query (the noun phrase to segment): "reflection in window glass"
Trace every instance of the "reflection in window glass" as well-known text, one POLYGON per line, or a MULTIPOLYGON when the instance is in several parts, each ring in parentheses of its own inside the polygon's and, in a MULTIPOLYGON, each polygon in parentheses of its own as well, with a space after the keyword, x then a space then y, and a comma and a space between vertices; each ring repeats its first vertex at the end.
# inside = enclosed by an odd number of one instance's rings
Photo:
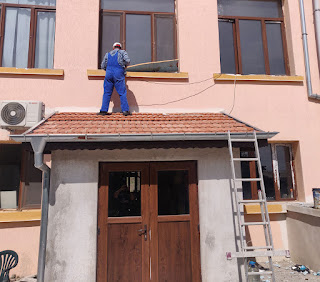
POLYGON ((282 39, 281 24, 279 23, 270 22, 266 22, 267 44, 268 42, 268 51, 270 67, 270 74, 275 75, 286 75, 284 56, 283 42, 282 39))
POLYGON ((158 171, 158 215, 170 215, 189 214, 189 190, 188 175, 188 171, 158 171))
POLYGON ((241 55, 242 59, 242 74, 265 74, 265 65, 263 45, 262 36, 261 25, 261 21, 249 20, 239 20, 240 34, 241 55))
POLYGON ((277 18, 282 17, 282 9, 280 0, 218 0, 218 11, 219 15, 234 16, 241 16, 260 17, 277 18))
POLYGON ((120 172, 109 172, 109 189, 108 212, 108 216, 110 217, 141 216, 141 173, 134 171, 122 171, 120 172))
POLYGON ((234 23, 228 20, 223 20, 219 19, 219 33, 220 51, 221 73, 226 73, 235 74, 236 72, 235 56, 234 41, 233 27, 234 23))
POLYGON ((5 15, 5 23, 4 38, 3 49, 2 66, 5 67, 28 68, 29 37, 30 33, 30 25, 31 9, 19 8, 7 7, 5 15))
POLYGON ((293 185, 291 169, 291 160, 290 151, 289 147, 277 145, 276 147, 276 151, 278 163, 279 176, 280 180, 280 190, 281 198, 293 198, 294 196, 293 189, 293 185))
POLYGON ((0 0, 0 3, 20 4, 36 5, 43 6, 56 6, 56 0, 0 0))
POLYGON ((128 14, 126 17, 126 50, 128 53, 131 60, 131 65, 152 61, 151 54, 151 15, 140 15, 128 14))
POLYGON ((118 10, 137 11, 141 11, 164 12, 174 12, 174 0, 101 0, 101 9, 108 10, 118 10))

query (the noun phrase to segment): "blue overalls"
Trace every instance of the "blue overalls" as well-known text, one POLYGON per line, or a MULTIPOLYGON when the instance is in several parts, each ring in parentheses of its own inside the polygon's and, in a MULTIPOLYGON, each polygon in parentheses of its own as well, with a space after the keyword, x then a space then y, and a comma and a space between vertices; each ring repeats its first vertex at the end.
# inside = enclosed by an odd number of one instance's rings
POLYGON ((129 111, 129 107, 127 99, 127 92, 125 82, 125 70, 118 62, 118 51, 112 56, 108 52, 108 59, 105 78, 104 83, 104 90, 101 112, 107 112, 108 110, 110 101, 114 87, 115 87, 120 97, 121 106, 122 112, 129 111))

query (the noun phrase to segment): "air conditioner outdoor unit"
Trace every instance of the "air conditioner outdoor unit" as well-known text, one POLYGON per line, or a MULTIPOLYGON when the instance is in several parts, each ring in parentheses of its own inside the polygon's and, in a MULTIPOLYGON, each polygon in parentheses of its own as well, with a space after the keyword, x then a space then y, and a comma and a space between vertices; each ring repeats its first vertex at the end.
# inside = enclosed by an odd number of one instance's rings
POLYGON ((32 127, 42 119, 44 115, 44 104, 39 101, 1 101, 0 108, 0 126, 7 128, 32 127))

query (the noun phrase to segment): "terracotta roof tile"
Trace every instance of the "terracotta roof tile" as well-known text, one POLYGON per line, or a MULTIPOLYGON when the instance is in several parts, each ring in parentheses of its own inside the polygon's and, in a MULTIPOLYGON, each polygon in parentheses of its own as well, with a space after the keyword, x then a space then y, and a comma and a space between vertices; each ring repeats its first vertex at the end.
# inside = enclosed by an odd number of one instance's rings
POLYGON ((230 130, 233 133, 239 133, 252 132, 254 128, 227 115, 222 113, 178 113, 168 114, 146 113, 134 113, 130 116, 124 116, 120 113, 113 113, 112 115, 102 116, 92 113, 65 112, 55 114, 31 131, 29 134, 33 135, 38 134, 54 135, 59 134, 142 134, 151 133, 153 134, 160 133, 224 133, 230 130))

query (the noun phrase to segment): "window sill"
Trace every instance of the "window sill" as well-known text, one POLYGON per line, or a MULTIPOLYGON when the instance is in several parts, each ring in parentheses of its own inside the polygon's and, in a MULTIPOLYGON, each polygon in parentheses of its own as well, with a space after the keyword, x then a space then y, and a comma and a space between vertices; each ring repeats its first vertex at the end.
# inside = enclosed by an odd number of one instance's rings
MULTIPOLYGON (((182 80, 187 80, 189 77, 187 72, 172 73, 160 72, 129 72, 128 70, 126 77, 127 78, 133 78, 154 79, 163 79, 182 80)), ((105 75, 105 71, 100 69, 98 70, 87 70, 87 75, 89 79, 104 79, 105 75)))
POLYGON ((235 80, 238 81, 250 81, 271 82, 275 82, 294 83, 301 83, 305 80, 303 76, 286 76, 266 75, 246 75, 224 74, 214 73, 212 78, 216 81, 230 81, 234 82, 235 80))
MULTIPOLYGON (((287 214, 286 203, 273 203, 271 204, 267 204, 269 214, 287 214)), ((244 211, 246 215, 262 214, 261 213, 260 204, 245 204, 244 207, 244 211)))
POLYGON ((0 67, 0 76, 3 75, 19 75, 17 76, 23 75, 42 76, 51 76, 60 77, 64 76, 64 70, 60 69, 43 69, 29 68, 31 69, 25 68, 14 68, 4 67, 0 67))
POLYGON ((8 210, 0 211, 0 223, 22 222, 40 221, 41 215, 41 210, 39 209, 35 209, 37 210, 25 210, 21 211, 13 210, 8 210))

